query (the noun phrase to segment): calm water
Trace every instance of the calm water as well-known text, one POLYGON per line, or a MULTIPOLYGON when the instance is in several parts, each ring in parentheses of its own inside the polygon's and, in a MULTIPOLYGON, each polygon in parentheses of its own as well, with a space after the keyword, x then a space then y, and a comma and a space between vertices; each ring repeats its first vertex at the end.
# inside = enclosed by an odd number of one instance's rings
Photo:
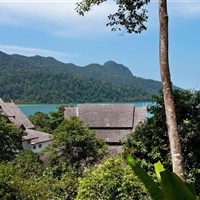
POLYGON ((21 110, 27 117, 31 115, 33 115, 37 112, 49 113, 51 111, 57 111, 57 109, 59 106, 59 104, 19 104, 18 106, 21 110))
MULTIPOLYGON (((18 105, 19 107, 26 116, 34 115, 34 113, 38 112, 49 113, 51 111, 57 111, 57 108, 63 104, 20 104, 18 105)), ((133 102, 133 103, 136 107, 149 106, 153 103, 149 102, 133 102)))

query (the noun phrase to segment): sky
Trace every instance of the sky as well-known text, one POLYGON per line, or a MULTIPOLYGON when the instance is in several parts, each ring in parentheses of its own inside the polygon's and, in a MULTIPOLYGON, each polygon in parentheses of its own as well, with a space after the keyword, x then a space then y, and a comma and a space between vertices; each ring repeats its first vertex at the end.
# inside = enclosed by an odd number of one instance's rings
MULTIPOLYGON (((92 63, 104 64, 107 60, 112 60, 128 67, 135 76, 156 80, 160 80, 159 57, 159 32, 158 9, 158 4, 157 0, 152 0, 147 7, 149 19, 146 25, 148 29, 140 34, 129 34, 122 32, 112 32, 110 27, 106 27, 108 20, 107 16, 111 13, 114 13, 117 9, 114 1, 109 0, 98 6, 94 6, 90 12, 86 13, 84 17, 79 16, 75 10, 75 0, 10 0, 0 0, 0 51, 10 54, 18 54, 30 56, 39 55, 53 57, 60 61, 67 63, 73 63, 79 66, 85 66, 92 63)), ((200 0, 168 0, 169 28, 169 59, 171 74, 171 78, 174 85, 187 89, 200 89, 200 0)))

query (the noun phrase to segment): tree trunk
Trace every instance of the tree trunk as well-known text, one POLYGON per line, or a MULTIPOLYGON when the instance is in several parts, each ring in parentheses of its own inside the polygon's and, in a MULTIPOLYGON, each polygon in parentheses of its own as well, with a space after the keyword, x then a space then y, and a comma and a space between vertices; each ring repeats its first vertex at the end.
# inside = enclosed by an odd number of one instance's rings
POLYGON ((181 150, 180 140, 177 128, 177 123, 175 109, 174 103, 174 99, 172 89, 170 74, 168 56, 168 25, 167 4, 167 0, 159 0, 159 9, 160 31, 160 45, 159 49, 160 57, 160 68, 162 83, 163 94, 164 98, 164 102, 166 115, 166 119, 167 125, 170 144, 170 149, 172 158, 172 162, 173 172, 177 174, 183 181, 184 179, 183 160, 181 150))

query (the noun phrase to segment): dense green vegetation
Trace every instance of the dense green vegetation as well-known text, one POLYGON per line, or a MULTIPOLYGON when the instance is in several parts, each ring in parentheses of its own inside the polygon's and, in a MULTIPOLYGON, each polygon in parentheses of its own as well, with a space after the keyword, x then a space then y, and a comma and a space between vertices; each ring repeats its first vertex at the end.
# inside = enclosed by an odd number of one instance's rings
POLYGON ((64 109, 63 111, 64 107, 62 106, 58 108, 58 111, 54 112, 49 112, 51 113, 47 114, 41 112, 37 112, 33 115, 29 116, 29 118, 32 122, 37 130, 43 131, 49 133, 53 133, 64 120, 64 113, 63 115, 64 109))
MULTIPOLYGON (((137 199, 145 200, 150 198, 144 186, 133 173, 130 168, 123 161, 121 155, 101 160, 107 153, 105 142, 96 138, 95 133, 86 126, 77 118, 73 118, 64 121, 62 107, 57 112, 53 112, 49 115, 38 113, 30 117, 33 123, 41 130, 48 130, 54 135, 54 140, 50 146, 41 154, 34 153, 30 151, 20 151, 19 156, 12 155, 7 157, 7 152, 2 151, 0 163, 0 199, 10 200, 17 199, 37 200, 44 199, 65 199, 69 200, 74 199, 78 200, 85 199, 91 200, 96 199, 137 199)), ((138 126, 135 132, 131 134, 125 143, 125 152, 129 152, 150 175, 155 180, 153 164, 160 160, 166 168, 171 169, 170 152, 164 111, 163 98, 161 95, 154 97, 155 104, 148 109, 153 115, 144 125, 138 126)), ((200 128, 199 124, 200 102, 200 91, 174 91, 177 115, 185 165, 187 182, 196 183, 197 194, 200 195, 200 169, 199 150, 200 128)), ((9 130, 13 131, 13 125, 3 120, 0 120, 0 133, 5 130, 9 130), (11 130, 6 128, 11 126, 11 130)), ((6 132, 7 140, 14 144, 13 135, 6 132)), ((19 133, 18 141, 21 141, 22 136, 19 133)), ((20 132, 15 126, 15 132, 20 133, 20 132)))
POLYGON ((5 200, 12 200, 16 199, 21 200, 43 200, 62 199, 69 200, 73 199, 76 195, 77 185, 77 175, 76 171, 70 168, 65 165, 62 166, 62 173, 58 173, 58 169, 53 167, 44 167, 38 155, 30 151, 23 151, 12 163, 0 163, 0 199, 5 200), (26 170, 23 169, 24 166, 26 170))
POLYGON ((81 172, 87 167, 98 163, 98 161, 102 160, 108 152, 107 147, 104 140, 95 137, 96 133, 92 130, 91 130, 81 121, 77 117, 73 117, 69 120, 64 120, 53 133, 54 138, 52 142, 48 147, 47 150, 50 164, 53 166, 59 166, 63 164, 63 163, 67 163, 67 165, 72 166, 76 168, 77 172, 81 172))
POLYGON ((7 162, 13 159, 17 153, 17 150, 21 150, 22 148, 22 142, 21 144, 22 137, 24 134, 24 132, 15 127, 12 123, 8 123, 6 117, 2 116, 0 112, 0 153, 0 162, 7 162))
MULTIPOLYGON (((153 164, 161 160, 166 169, 171 169, 171 159, 169 145, 169 141, 167 132, 167 128, 165 116, 165 112, 164 107, 163 98, 160 94, 160 96, 154 97, 155 105, 149 108, 149 112, 154 116, 148 119, 146 123, 136 129, 134 133, 130 135, 125 144, 126 151, 132 154, 133 157, 137 159, 141 166, 153 174, 154 171, 153 164)), ((183 91, 175 90, 174 93, 175 100, 175 104, 177 115, 178 128, 180 135, 182 149, 183 155, 186 181, 196 183, 196 190, 198 195, 200 195, 200 156, 199 158, 200 150, 199 146, 200 140, 200 91, 183 91)))
POLYGON ((171 172, 163 167, 163 166, 160 162, 160 161, 154 164, 155 173, 158 181, 159 185, 149 176, 147 172, 144 171, 142 167, 139 166, 135 159, 130 156, 129 154, 125 154, 124 158, 126 161, 131 167, 135 174, 143 183, 151 196, 151 200, 180 200, 178 199, 187 200, 196 200, 196 193, 195 189, 194 184, 185 182, 185 181, 180 178, 175 172, 171 172))
MULTIPOLYGON (((107 147, 104 141, 95 137, 95 132, 90 130, 77 118, 73 118, 70 120, 61 120, 58 118, 57 122, 60 123, 53 132, 54 139, 53 141, 42 155, 25 150, 20 152, 18 156, 14 157, 16 159, 0 159, 0 199, 8 200, 19 199, 25 199, 29 200, 38 199, 38 200, 45 199, 74 199, 77 193, 78 181, 78 177, 82 176, 83 170, 87 167, 92 166, 100 162, 103 157, 107 154, 107 147), (43 162, 41 159, 42 156, 43 162)), ((0 133, 11 124, 1 123, 0 126, 0 133)), ((5 136, 10 140, 15 137, 5 132, 5 136)), ((8 152, 2 151, 1 157, 6 157, 8 152)), ((16 138, 19 144, 21 143, 22 137, 16 138)), ((11 142, 15 145, 15 140, 11 142)))
POLYGON ((87 200, 85 199, 91 200, 95 199, 110 200, 122 200, 133 199, 137 200, 138 199, 145 200, 150 199, 144 186, 138 179, 132 171, 130 167, 125 164, 122 158, 119 156, 115 158, 110 158, 100 165, 92 168, 86 169, 83 175, 83 177, 79 178, 79 182, 78 193, 76 200, 87 200))
POLYGON ((0 52, 0 95, 4 100, 8 100, 12 99, 19 103, 59 103, 80 102, 78 103, 87 102, 125 102, 149 100, 153 94, 157 94, 161 86, 160 82, 141 78, 133 76, 129 69, 124 66, 111 61, 106 62, 104 65, 93 64, 83 67, 79 67, 73 64, 64 64, 50 57, 45 58, 40 56, 28 57, 17 55, 10 55, 0 52))

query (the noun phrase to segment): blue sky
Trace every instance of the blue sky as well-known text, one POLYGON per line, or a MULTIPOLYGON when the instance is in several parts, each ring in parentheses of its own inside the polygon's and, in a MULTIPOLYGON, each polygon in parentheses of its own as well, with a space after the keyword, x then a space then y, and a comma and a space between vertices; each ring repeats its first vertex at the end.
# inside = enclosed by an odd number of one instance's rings
MULTIPOLYGON (((84 66, 91 63, 97 63, 102 64, 109 60, 113 60, 126 66, 131 70, 134 75, 150 79, 160 80, 159 61, 158 49, 159 45, 158 10, 158 2, 154 0, 147 6, 149 18, 147 25, 148 30, 139 35, 131 34, 123 34, 119 32, 111 32, 110 27, 106 27, 107 19, 107 14, 116 12, 116 7, 113 0, 93 8, 94 9, 84 17, 79 16, 75 11, 75 1, 60 0, 45 0, 41 1, 37 0, 6 0, 4 1, 0 0, 0 50, 10 54, 15 53, 30 56, 36 55, 51 56, 66 63, 73 63, 80 66, 84 66)), ((171 76, 173 84, 186 89, 200 89, 200 13, 200 0, 194 0, 189 1, 183 0, 168 0, 169 24, 169 53, 171 76)))

